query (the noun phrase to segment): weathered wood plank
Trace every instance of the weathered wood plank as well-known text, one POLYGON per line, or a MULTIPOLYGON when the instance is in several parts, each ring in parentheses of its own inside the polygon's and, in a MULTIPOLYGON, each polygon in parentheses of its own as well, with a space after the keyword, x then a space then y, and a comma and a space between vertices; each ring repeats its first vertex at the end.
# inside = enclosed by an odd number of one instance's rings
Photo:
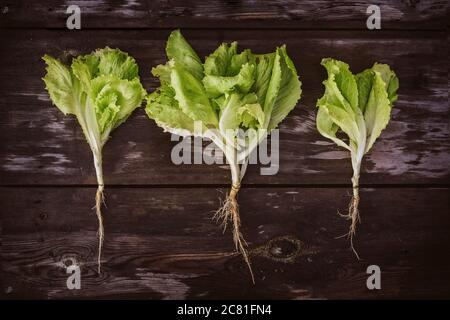
MULTIPOLYGON (((44 1, 34 2, 1 0, 0 7, 2 14, 1 27, 12 28, 66 28, 67 8, 70 4, 77 4, 81 8, 82 28, 209 28, 272 28, 313 29, 366 29, 367 9, 374 2, 369 0, 357 1, 332 1, 328 0, 314 1, 281 0, 275 1, 222 1, 218 0, 208 1, 161 0, 93 1, 44 1)), ((384 0, 375 2, 381 9, 382 29, 445 29, 447 19, 446 10, 448 2, 444 0, 412 1, 393 1, 384 0)))
POLYGON ((223 232, 210 218, 219 204, 218 190, 202 188, 115 188, 107 190, 107 208, 104 213, 106 233, 103 261, 103 274, 97 275, 95 266, 97 221, 92 210, 94 188, 1 188, 0 199, 2 204, 1 295, 5 297, 55 298, 70 297, 95 298, 99 297, 148 298, 287 298, 450 298, 448 280, 450 276, 449 239, 448 231, 450 227, 448 189, 382 188, 362 189, 361 221, 354 243, 363 260, 358 261, 349 248, 348 239, 334 239, 347 231, 347 221, 337 215, 337 210, 346 210, 349 190, 342 188, 243 188, 240 197, 243 231, 249 244, 257 284, 252 286, 246 266, 234 253, 230 232, 223 232), (66 287, 65 263, 75 263, 82 267, 82 289, 69 291, 66 287), (366 287, 366 267, 372 264, 380 265, 382 272, 382 290, 369 291, 366 287))
MULTIPOLYGON (((446 33, 414 33, 385 32, 367 40, 364 32, 308 32, 284 31, 282 41, 278 31, 196 31, 188 30, 184 33, 203 57, 222 41, 238 40, 242 47, 249 47, 258 52, 266 52, 283 43, 287 44, 288 50, 298 69, 303 85, 303 96, 299 105, 281 125, 280 168, 276 176, 259 176, 259 166, 251 165, 244 183, 255 184, 337 184, 349 183, 351 168, 348 154, 319 135, 315 127, 315 102, 323 93, 322 81, 326 75, 319 62, 322 57, 331 56, 350 62, 353 70, 358 71, 370 66, 374 61, 385 62, 391 65, 400 78, 399 100, 394 109, 391 122, 363 163, 362 184, 403 184, 434 183, 441 184, 450 182, 450 168, 448 164, 450 157, 448 86, 446 43, 446 33)), ((151 92, 158 84, 150 75, 150 67, 164 62, 164 47, 168 32, 126 31, 85 31, 69 34, 63 31, 10 31, 4 35, 4 44, 0 53, 4 66, 0 75, 0 131, 3 141, 0 147, 0 181, 4 184, 95 184, 94 171, 90 151, 74 118, 65 116, 51 105, 41 79, 44 73, 44 64, 40 59, 44 52, 62 57, 65 53, 80 54, 107 45, 120 48, 135 56, 139 64, 144 85, 151 92)), ((177 142, 170 142, 170 137, 148 119, 143 110, 138 110, 126 123, 116 130, 104 150, 104 171, 107 184, 229 184, 229 171, 226 166, 212 165, 174 165, 170 159, 171 149, 177 142)))
POLYGON ((72 1, 44 1, 38 2, 1 0, 0 5, 2 16, 0 23, 0 27, 5 28, 66 28, 66 21, 69 16, 66 12, 69 5, 78 5, 81 12, 81 29, 94 28, 143 28, 151 26, 151 20, 149 14, 149 8, 147 2, 142 0, 129 0, 125 1, 115 0, 100 1, 96 0, 72 1))

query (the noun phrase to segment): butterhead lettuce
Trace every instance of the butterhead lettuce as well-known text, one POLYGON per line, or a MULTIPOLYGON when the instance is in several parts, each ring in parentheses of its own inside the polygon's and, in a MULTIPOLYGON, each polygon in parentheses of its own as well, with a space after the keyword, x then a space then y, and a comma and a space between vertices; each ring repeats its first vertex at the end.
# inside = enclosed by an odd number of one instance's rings
POLYGON ((285 45, 276 49, 274 53, 256 54, 247 49, 239 52, 237 42, 223 43, 202 61, 194 50, 178 30, 174 30, 170 35, 166 45, 167 62, 152 69, 152 74, 160 79, 160 87, 148 96, 146 109, 147 115, 166 131, 183 136, 201 136, 212 140, 223 152, 231 168, 232 187, 222 207, 217 211, 217 217, 223 220, 224 228, 229 221, 233 226, 233 236, 237 251, 242 253, 244 259, 248 265, 253 279, 253 275, 246 249, 246 244, 241 233, 237 197, 250 154, 258 145, 288 114, 295 106, 301 95, 301 86, 295 66, 287 54, 285 45))
POLYGON ((102 148, 108 140, 112 131, 127 119, 133 111, 140 106, 146 93, 141 84, 138 73, 138 66, 133 58, 126 53, 119 50, 106 47, 95 51, 90 54, 74 58, 70 66, 66 65, 59 60, 48 55, 44 55, 43 59, 47 65, 46 74, 43 80, 52 101, 65 115, 70 114, 76 117, 80 125, 93 154, 98 185, 95 208, 99 223, 98 234, 99 238, 98 261, 98 272, 100 272, 101 252, 104 235, 103 221, 101 211, 101 206, 104 199, 104 185, 102 169, 102 148))
POLYGON ((353 189, 353 195, 349 207, 349 211, 346 216, 351 222, 349 233, 352 248, 358 257, 358 253, 354 250, 352 238, 356 229, 356 224, 360 221, 359 210, 359 183, 361 163, 364 155, 369 152, 377 138, 386 127, 390 119, 392 108, 397 99, 397 91, 399 87, 399 81, 396 75, 388 65, 376 63, 370 68, 355 75, 350 71, 348 64, 329 58, 324 58, 321 63, 327 69, 328 77, 323 83, 325 87, 325 93, 317 102, 318 111, 316 121, 318 131, 324 136, 350 152, 353 171, 352 183, 353 189))

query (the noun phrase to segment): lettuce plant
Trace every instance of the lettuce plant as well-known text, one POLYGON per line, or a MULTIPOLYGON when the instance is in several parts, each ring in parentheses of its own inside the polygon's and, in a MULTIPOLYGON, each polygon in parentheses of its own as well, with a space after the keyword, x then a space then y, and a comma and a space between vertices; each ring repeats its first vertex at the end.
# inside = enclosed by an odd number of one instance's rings
POLYGON ((388 65, 376 63, 370 68, 355 75, 351 72, 347 64, 327 57, 320 63, 327 69, 328 79, 324 81, 325 93, 317 102, 318 111, 316 122, 318 131, 326 138, 330 139, 339 146, 345 148, 350 152, 353 171, 352 183, 353 189, 353 194, 346 217, 351 221, 348 235, 351 241, 351 247, 359 259, 358 254, 354 249, 352 240, 356 230, 356 224, 360 221, 359 210, 359 183, 361 164, 364 155, 369 152, 377 138, 386 127, 390 119, 392 106, 397 99, 397 92, 399 85, 398 78, 388 65))
POLYGON ((52 101, 64 114, 73 114, 77 119, 92 151, 98 186, 96 194, 95 208, 99 224, 98 233, 99 242, 98 255, 98 272, 100 272, 101 260, 101 253, 104 235, 103 220, 101 210, 101 206, 104 201, 104 185, 102 169, 102 150, 112 131, 125 121, 134 110, 140 106, 146 93, 141 84, 138 73, 138 66, 135 60, 126 53, 119 50, 106 47, 95 51, 90 54, 75 58, 69 66, 46 54, 43 58, 47 65, 46 74, 43 80, 52 101))
POLYGON ((183 136, 198 136, 210 139, 222 150, 230 166, 232 183, 230 191, 222 206, 217 212, 216 217, 222 220, 224 229, 229 221, 233 226, 233 237, 237 252, 241 253, 248 266, 253 280, 253 275, 247 251, 247 245, 240 230, 240 221, 237 197, 248 161, 248 157, 258 145, 288 114, 295 106, 301 95, 301 85, 294 65, 287 53, 285 46, 276 48, 275 52, 264 54, 253 54, 249 48, 238 53, 236 41, 230 44, 224 43, 202 61, 180 32, 176 30, 171 33, 166 45, 167 62, 152 69, 153 75, 159 78, 161 84, 159 88, 148 96, 146 109, 147 115, 166 131, 183 136))

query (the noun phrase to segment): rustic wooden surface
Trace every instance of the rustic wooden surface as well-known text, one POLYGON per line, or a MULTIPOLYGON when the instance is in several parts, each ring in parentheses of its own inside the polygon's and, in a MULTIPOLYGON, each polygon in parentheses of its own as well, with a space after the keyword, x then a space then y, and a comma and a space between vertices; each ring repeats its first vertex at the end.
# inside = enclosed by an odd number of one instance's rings
POLYGON ((391 29, 444 29, 447 22, 447 0, 380 0, 375 2, 368 0, 357 1, 309 0, 305 1, 291 0, 272 1, 268 0, 253 1, 249 0, 214 0, 205 2, 201 0, 113 0, 101 1, 97 0, 81 1, 51 1, 47 0, 36 2, 26 1, 0 0, 0 8, 3 15, 0 26, 8 28, 65 28, 67 5, 78 4, 83 13, 83 27, 88 28, 102 28, 113 29, 134 28, 144 29, 179 28, 258 28, 273 29, 282 28, 305 29, 365 29, 366 12, 368 5, 378 4, 382 11, 383 27, 391 29))
POLYGON ((381 1, 383 30, 365 31, 367 1, 211 1, 207 3, 198 1, 82 1, 82 31, 65 30, 65 2, 2 1, 0 5, 1 46, 0 99, 1 265, 0 296, 8 298, 203 298, 265 298, 269 299, 336 298, 450 298, 450 235, 450 183, 450 110, 448 101, 447 1, 381 1), (229 169, 224 165, 172 165, 169 152, 175 143, 139 110, 113 134, 104 151, 108 207, 105 211, 106 239, 102 275, 95 273, 96 237, 97 222, 92 210, 95 180, 90 151, 75 120, 64 116, 51 104, 41 81, 44 65, 40 58, 45 53, 65 58, 107 45, 127 51, 137 59, 145 88, 151 92, 159 84, 150 76, 150 68, 164 61, 164 44, 170 29, 180 27, 202 57, 223 41, 238 40, 240 45, 263 53, 285 43, 303 82, 302 100, 280 127, 280 172, 274 176, 259 176, 259 165, 251 166, 245 178, 240 200, 244 233, 249 243, 256 276, 256 286, 252 285, 243 260, 234 254, 231 235, 223 231, 210 219, 229 183, 229 169), (315 129, 315 101, 322 95, 325 73, 319 63, 321 58, 330 56, 346 60, 356 72, 368 67, 376 61, 390 64, 400 77, 399 100, 394 109, 391 122, 363 163, 361 212, 363 222, 359 227, 355 245, 364 260, 356 261, 345 239, 334 238, 346 232, 347 222, 338 216, 347 206, 351 172, 350 161, 346 153, 320 136, 315 129), (71 263, 80 264, 82 271, 82 290, 67 290, 65 267, 71 263), (369 291, 366 287, 366 267, 375 263, 382 268, 382 291, 369 291))
POLYGON ((348 247, 348 241, 334 238, 345 233, 347 226, 336 213, 348 200, 347 190, 340 188, 244 188, 240 195, 244 233, 250 245, 257 285, 251 285, 248 271, 241 258, 233 254, 233 245, 228 233, 222 235, 222 230, 211 221, 211 212, 219 205, 218 190, 211 188, 114 188, 107 190, 108 208, 105 212, 105 227, 106 233, 102 275, 97 275, 95 262, 96 248, 96 217, 90 207, 93 201, 94 188, 44 188, 17 187, 2 189, 1 198, 4 208, 2 245, 4 286, 8 287, 12 297, 119 297, 164 298, 355 298, 441 297, 448 295, 448 284, 445 280, 450 276, 450 258, 447 253, 450 227, 448 189, 438 188, 362 189, 363 224, 359 227, 356 246, 363 260, 357 261, 348 247), (82 272, 82 291, 70 291, 65 287, 66 274, 61 265, 67 261, 81 265, 82 272), (373 292, 366 289, 366 267, 377 263, 383 270, 382 290, 373 292))

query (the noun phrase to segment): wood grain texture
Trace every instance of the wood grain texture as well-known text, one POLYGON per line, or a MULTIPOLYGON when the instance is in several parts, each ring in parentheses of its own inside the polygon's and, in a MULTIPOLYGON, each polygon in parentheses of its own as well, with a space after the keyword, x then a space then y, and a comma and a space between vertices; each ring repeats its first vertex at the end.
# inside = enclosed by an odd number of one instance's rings
MULTIPOLYGON (((310 1, 285 0, 271 1, 267 0, 261 1, 229 1, 215 0, 211 1, 159 0, 133 0, 119 1, 115 0, 99 1, 53 1, 45 0, 40 2, 0 0, 1 15, 0 26, 6 28, 66 28, 66 9, 71 4, 79 5, 82 15, 82 28, 105 28, 109 29, 126 28, 215 28, 256 28, 273 29, 280 28, 303 29, 366 29, 367 7, 375 2, 368 0, 358 1, 334 1, 328 0, 310 1)), ((375 3, 381 8, 382 29, 446 29, 448 1, 442 0, 430 0, 426 1, 406 0, 400 1, 382 0, 375 3)))
POLYGON ((94 298, 114 297, 167 299, 198 298, 268 298, 272 299, 333 298, 449 298, 450 260, 447 253, 450 248, 448 231, 450 227, 448 189, 383 188, 379 189, 362 189, 362 221, 355 239, 356 248, 364 260, 358 261, 349 248, 348 239, 334 239, 347 231, 347 221, 337 215, 337 210, 346 210, 349 190, 344 188, 245 188, 241 190, 240 200, 243 231, 248 242, 256 277, 256 285, 252 286, 248 272, 241 258, 234 255, 230 232, 223 232, 211 219, 212 212, 218 207, 220 190, 201 188, 115 188, 107 190, 106 229, 102 274, 96 274, 96 217, 91 209, 95 188, 10 188, 1 188, 2 220, 1 274, 3 282, 0 295, 4 297, 52 298, 73 297, 94 298), (366 267, 372 264, 380 265, 382 272, 382 290, 374 292, 366 289, 366 267), (82 289, 70 291, 65 286, 67 276, 64 265, 79 264, 82 272, 82 289))
POLYGON ((0 299, 48 298, 233 299, 384 298, 450 298, 450 235, 450 166, 450 107, 448 103, 448 2, 441 0, 377 1, 381 8, 382 31, 366 30, 366 8, 373 1, 248 1, 115 0, 61 1, 0 0, 0 60, 2 64, 0 75, 0 200, 0 299), (258 164, 250 166, 239 196, 244 235, 248 241, 257 283, 252 285, 245 263, 234 251, 230 231, 224 233, 211 218, 227 190, 219 188, 230 184, 229 169, 224 165, 173 165, 170 160, 171 149, 176 144, 140 110, 114 132, 104 151, 107 206, 104 210, 106 235, 102 275, 96 273, 97 221, 93 210, 96 181, 89 148, 75 119, 63 116, 51 103, 40 78, 44 75, 43 54, 48 53, 69 61, 71 57, 106 45, 127 51, 137 59, 144 87, 151 92, 159 85, 150 74, 151 67, 164 62, 164 48, 169 31, 179 27, 201 56, 208 54, 221 42, 237 40, 242 48, 248 47, 257 52, 268 52, 285 42, 303 83, 303 96, 298 106, 281 124, 280 169, 276 176, 260 176, 258 164), (336 213, 345 212, 349 199, 350 160, 346 153, 319 135, 315 127, 315 102, 323 93, 322 81, 326 76, 319 59, 330 56, 349 62, 354 72, 362 71, 376 61, 390 64, 400 78, 399 100, 394 109, 391 122, 363 163, 361 202, 362 223, 358 228, 355 245, 363 260, 356 260, 346 239, 334 239, 347 231, 348 223, 336 213), (77 3, 82 9, 82 31, 66 30, 66 7, 77 3), (382 290, 370 291, 366 288, 366 267, 372 264, 380 265, 382 272, 382 290), (66 267, 72 264, 80 266, 82 273, 82 290, 66 289, 66 267))
MULTIPOLYGON (((450 176, 449 160, 450 156, 448 86, 446 43, 446 34, 439 32, 412 33, 408 32, 382 32, 368 39, 365 32, 328 32, 284 31, 282 41, 278 31, 202 31, 188 30, 184 33, 202 57, 212 51, 220 42, 237 40, 243 49, 248 47, 257 52, 266 52, 285 42, 303 83, 303 96, 298 106, 282 123, 280 137, 280 170, 275 176, 261 176, 257 165, 251 165, 244 184, 348 184, 351 171, 349 155, 320 135, 315 128, 316 101, 323 93, 322 81, 326 76, 319 59, 329 56, 348 61, 355 72, 371 66, 376 61, 390 64, 400 79, 399 101, 393 110, 391 122, 364 161, 361 184, 448 184, 450 176)), ((0 133, 4 140, 0 147, 0 180, 4 184, 95 184, 95 179, 90 150, 75 119, 71 116, 66 117, 50 102, 41 79, 45 66, 40 58, 47 53, 63 58, 70 54, 81 54, 106 45, 118 47, 134 56, 139 64, 144 87, 152 92, 159 84, 150 74, 151 67, 164 62, 164 46, 169 31, 83 31, 69 34, 65 31, 10 31, 5 34, 4 45, 0 54, 4 65, 0 78, 0 133)), ((107 184, 229 184, 229 170, 224 165, 174 165, 170 159, 171 149, 176 143, 150 120, 141 109, 113 133, 104 150, 105 179, 107 184)))

